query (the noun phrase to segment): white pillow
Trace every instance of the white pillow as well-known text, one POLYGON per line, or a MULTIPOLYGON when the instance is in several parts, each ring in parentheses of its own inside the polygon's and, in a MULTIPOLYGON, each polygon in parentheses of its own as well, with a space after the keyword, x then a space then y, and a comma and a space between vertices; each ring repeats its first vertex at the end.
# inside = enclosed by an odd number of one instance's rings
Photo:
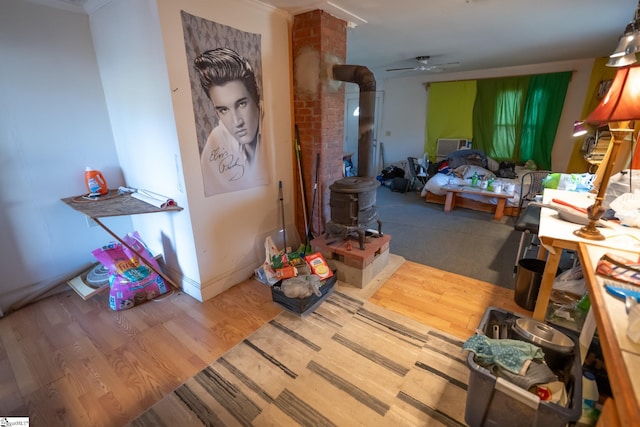
POLYGON ((468 179, 473 177, 476 172, 481 180, 483 177, 484 179, 495 178, 495 174, 489 170, 486 169, 480 166, 470 165, 464 165, 460 166, 454 170, 454 174, 459 177, 464 179, 468 179))
POLYGON ((500 166, 499 167, 499 162, 491 158, 487 157, 487 169, 494 172, 498 171, 500 166))

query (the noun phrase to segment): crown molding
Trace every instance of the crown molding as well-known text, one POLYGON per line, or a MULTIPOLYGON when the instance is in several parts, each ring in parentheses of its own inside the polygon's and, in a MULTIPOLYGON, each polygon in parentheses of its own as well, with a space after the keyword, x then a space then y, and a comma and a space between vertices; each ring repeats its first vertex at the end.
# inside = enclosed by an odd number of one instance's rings
POLYGON ((32 3, 54 8, 71 12, 89 15, 113 0, 24 0, 32 3))
POLYGON ((112 1, 113 0, 84 0, 84 9, 87 14, 90 15, 94 12, 101 8, 112 1))
POLYGON ((86 14, 84 7, 85 0, 25 0, 25 1, 36 4, 49 7, 76 13, 86 14))

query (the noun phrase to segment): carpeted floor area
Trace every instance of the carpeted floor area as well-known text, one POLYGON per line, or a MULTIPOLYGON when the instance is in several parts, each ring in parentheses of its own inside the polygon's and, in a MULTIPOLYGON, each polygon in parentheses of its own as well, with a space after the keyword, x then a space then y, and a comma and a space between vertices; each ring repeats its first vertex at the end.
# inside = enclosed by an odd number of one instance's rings
MULTIPOLYGON (((425 202, 416 191, 404 193, 392 192, 388 187, 382 186, 377 189, 377 212, 382 222, 382 231, 391 235, 390 252, 411 261, 487 282, 509 289, 515 289, 514 265, 517 261, 517 251, 521 233, 514 230, 514 218, 505 216, 500 222, 493 219, 493 214, 460 208, 444 214, 442 205, 425 202)), ((571 267, 572 259, 568 258, 561 263, 561 268, 571 267)), ((537 249, 529 252, 524 256, 535 258, 537 249)))
POLYGON ((405 193, 391 192, 388 187, 380 186, 377 192, 377 212, 382 221, 383 232, 391 235, 390 252, 401 256, 408 260, 480 280, 510 289, 514 289, 515 279, 513 272, 520 236, 519 232, 513 231, 513 218, 505 217, 499 221, 493 220, 493 214, 465 209, 457 209, 445 214, 442 205, 425 202, 415 191, 405 193))
POLYGON ((463 426, 469 372, 459 339, 362 300, 335 290, 315 311, 303 319, 285 311, 240 343, 132 422, 130 426, 196 426, 205 425, 228 426, 280 426, 289 425, 316 426, 430 426, 434 425, 463 426))

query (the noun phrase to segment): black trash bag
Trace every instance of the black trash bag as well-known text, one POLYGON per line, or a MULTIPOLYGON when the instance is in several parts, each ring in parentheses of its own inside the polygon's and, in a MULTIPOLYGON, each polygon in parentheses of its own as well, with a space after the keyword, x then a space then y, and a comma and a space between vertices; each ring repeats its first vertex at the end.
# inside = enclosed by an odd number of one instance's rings
POLYGON ((513 179, 517 177, 517 175, 515 172, 515 163, 503 161, 499 164, 499 168, 497 172, 496 171, 496 176, 497 176, 501 178, 513 179))
POLYGON ((389 187, 392 192, 397 192, 404 193, 406 192, 409 185, 409 180, 405 178, 397 177, 396 177, 391 180, 390 187, 389 187))
POLYGON ((399 167, 395 166, 388 166, 388 167, 381 171, 381 174, 382 180, 391 180, 396 177, 403 178, 405 177, 405 173, 403 169, 399 167))

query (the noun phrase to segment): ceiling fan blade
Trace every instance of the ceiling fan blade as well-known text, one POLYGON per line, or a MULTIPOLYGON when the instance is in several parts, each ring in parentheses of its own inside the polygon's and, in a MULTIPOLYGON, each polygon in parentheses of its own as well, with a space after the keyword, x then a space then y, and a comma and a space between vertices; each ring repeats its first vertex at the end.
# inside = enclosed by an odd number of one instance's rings
POLYGON ((418 63, 416 67, 408 67, 394 68, 388 69, 385 71, 412 71, 435 72, 440 72, 444 71, 444 68, 459 66, 461 64, 458 62, 454 62, 438 64, 432 64, 428 63, 430 56, 420 56, 415 58, 418 63))
POLYGON ((434 64, 435 67, 455 67, 460 65, 460 62, 449 62, 451 63, 434 64))
POLYGON ((436 73, 443 72, 445 68, 449 68, 457 66, 461 65, 460 64, 459 62, 452 62, 450 63, 446 63, 429 65, 418 67, 417 66, 417 70, 422 71, 436 73))
POLYGON ((416 70, 419 68, 415 67, 405 67, 403 68, 395 68, 385 70, 387 71, 395 71, 412 70, 416 70))

